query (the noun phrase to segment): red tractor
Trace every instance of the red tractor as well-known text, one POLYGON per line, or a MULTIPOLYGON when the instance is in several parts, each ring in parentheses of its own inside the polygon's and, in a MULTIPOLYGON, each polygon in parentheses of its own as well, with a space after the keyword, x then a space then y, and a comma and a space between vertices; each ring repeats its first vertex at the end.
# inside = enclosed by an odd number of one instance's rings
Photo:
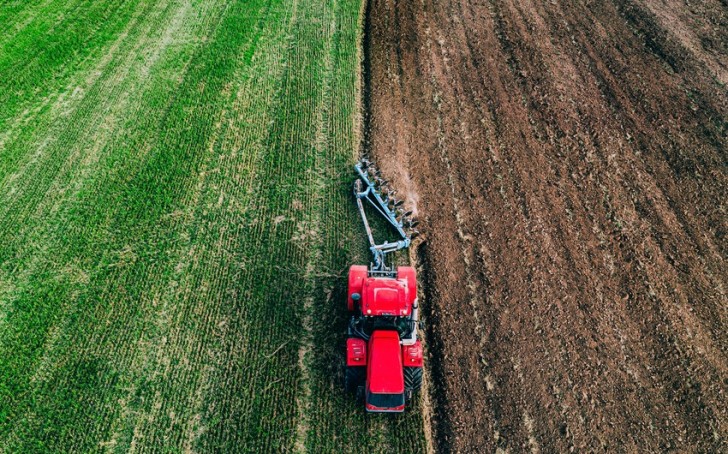
POLYGON ((417 224, 409 218, 412 213, 402 213, 398 208, 401 203, 390 199, 392 191, 385 197, 381 196, 375 183, 384 184, 367 161, 363 160, 355 167, 359 175, 355 187, 355 196, 369 239, 374 261, 370 267, 355 265, 349 269, 347 307, 353 313, 348 330, 345 386, 348 391, 364 397, 366 411, 371 412, 403 412, 407 401, 420 389, 422 381, 423 349, 416 335, 419 324, 416 274, 414 268, 406 266, 391 268, 387 267, 384 260, 387 253, 408 247, 417 230, 411 230, 417 224), (402 239, 396 242, 376 245, 363 206, 362 200, 368 201, 398 231, 402 239), (362 191, 362 182, 368 186, 362 191))

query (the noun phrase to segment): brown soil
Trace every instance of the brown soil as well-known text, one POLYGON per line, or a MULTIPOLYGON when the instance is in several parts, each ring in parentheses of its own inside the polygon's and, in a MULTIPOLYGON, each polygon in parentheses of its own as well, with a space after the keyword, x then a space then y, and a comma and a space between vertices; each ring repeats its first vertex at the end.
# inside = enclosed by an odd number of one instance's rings
POLYGON ((725 83, 728 65, 728 6, 725 1, 625 0, 572 2, 524 0, 371 0, 367 39, 368 127, 365 143, 384 172, 417 209, 428 240, 420 254, 425 265, 435 448, 439 451, 475 452, 664 451, 728 452, 728 277, 726 232, 728 188, 726 122, 728 106, 725 83))

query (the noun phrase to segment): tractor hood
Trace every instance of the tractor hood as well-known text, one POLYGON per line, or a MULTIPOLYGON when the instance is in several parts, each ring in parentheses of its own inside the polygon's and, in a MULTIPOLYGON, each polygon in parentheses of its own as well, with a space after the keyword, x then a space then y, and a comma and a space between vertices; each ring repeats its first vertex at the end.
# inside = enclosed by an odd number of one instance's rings
POLYGON ((369 341, 368 352, 369 356, 367 370, 368 374, 367 381, 367 391, 371 393, 380 394, 400 394, 404 393, 404 385, 403 368, 401 356, 401 349, 399 337, 397 331, 382 331, 378 330, 373 333, 369 341))

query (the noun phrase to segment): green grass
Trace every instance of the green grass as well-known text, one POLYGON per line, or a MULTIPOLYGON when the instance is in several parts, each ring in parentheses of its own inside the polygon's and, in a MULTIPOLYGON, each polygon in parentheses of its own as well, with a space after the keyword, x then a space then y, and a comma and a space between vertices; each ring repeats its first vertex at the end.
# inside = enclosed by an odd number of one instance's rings
POLYGON ((402 416, 367 416, 341 389, 346 318, 343 299, 346 267, 368 261, 362 231, 349 195, 356 144, 357 79, 360 1, 285 0, 49 1, 0 3, 0 18, 10 31, 0 36, 0 450, 9 452, 56 451, 272 451, 304 449, 315 452, 424 451, 422 418, 416 406, 402 416))

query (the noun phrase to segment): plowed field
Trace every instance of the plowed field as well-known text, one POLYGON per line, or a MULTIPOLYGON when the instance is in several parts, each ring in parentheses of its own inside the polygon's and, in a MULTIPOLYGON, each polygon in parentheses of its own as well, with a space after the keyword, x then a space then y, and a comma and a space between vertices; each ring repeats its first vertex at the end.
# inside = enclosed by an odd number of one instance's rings
POLYGON ((367 43, 368 148, 423 221, 427 241, 419 251, 426 273, 432 406, 436 448, 461 452, 676 451, 725 452, 728 433, 728 278, 726 230, 728 189, 726 123, 728 116, 728 6, 721 1, 685 2, 651 0, 591 2, 480 0, 371 1, 367 43))

